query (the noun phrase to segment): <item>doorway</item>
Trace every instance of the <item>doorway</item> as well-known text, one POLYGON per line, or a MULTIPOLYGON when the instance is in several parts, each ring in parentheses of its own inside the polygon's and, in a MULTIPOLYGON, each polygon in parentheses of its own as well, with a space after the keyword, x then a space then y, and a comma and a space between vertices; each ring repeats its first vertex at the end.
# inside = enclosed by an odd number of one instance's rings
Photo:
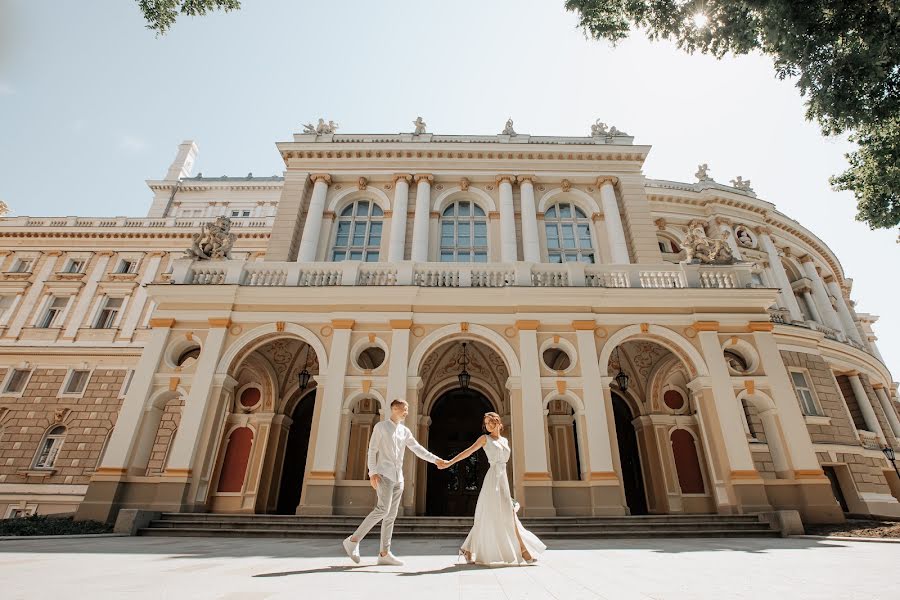
MULTIPOLYGON (((448 460, 471 445, 482 433, 483 414, 495 409, 485 396, 474 390, 455 389, 446 393, 439 398, 432 408, 428 442, 429 450, 440 457, 448 460)), ((489 465, 484 451, 478 451, 467 459, 445 470, 440 470, 434 465, 427 465, 426 505, 425 514, 429 516, 474 516, 478 494, 489 465)))
POLYGON ((315 402, 316 390, 310 392, 299 401, 291 416, 292 420, 288 435, 279 488, 276 514, 294 515, 300 500, 303 484, 315 402))
POLYGON ((648 513, 636 432, 632 423, 634 416, 626 401, 613 392, 612 399, 623 484, 627 504, 631 515, 643 515, 648 513))
POLYGON ((837 473, 833 466, 823 466, 822 468, 831 485, 832 491, 835 498, 838 502, 843 512, 848 514, 849 508, 846 499, 841 488, 837 473))

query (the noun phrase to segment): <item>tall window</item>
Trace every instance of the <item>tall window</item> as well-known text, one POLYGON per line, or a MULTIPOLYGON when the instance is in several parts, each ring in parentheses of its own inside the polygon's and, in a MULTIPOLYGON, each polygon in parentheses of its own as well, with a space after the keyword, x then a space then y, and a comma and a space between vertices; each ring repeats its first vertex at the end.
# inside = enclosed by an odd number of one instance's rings
POLYGON ((122 259, 119 264, 116 273, 121 274, 135 273, 137 268, 138 263, 137 259, 122 259))
POLYGON ((11 308, 14 301, 15 297, 11 295, 4 295, 0 297, 0 319, 2 319, 7 312, 11 308))
POLYGON ((34 264, 34 260, 29 258, 16 259, 17 260, 13 268, 13 272, 18 273, 26 273, 31 272, 34 264))
POLYGON ((103 306, 98 315, 95 325, 95 329, 109 329, 113 328, 117 317, 122 305, 123 299, 121 298, 108 298, 105 299, 103 306))
POLYGON ((84 259, 71 259, 68 264, 65 270, 66 273, 82 273, 84 269, 86 262, 84 259))
POLYGON ((66 429, 64 426, 56 426, 47 433, 36 457, 33 466, 35 468, 52 468, 62 446, 65 437, 66 429))
POLYGON ((84 391, 90 376, 90 370, 72 370, 63 392, 65 394, 82 394, 84 391))
POLYGON ((595 253, 592 244, 589 219, 582 210, 568 203, 558 203, 545 210, 544 219, 547 242, 549 262, 553 263, 574 262, 595 263, 595 253))
POLYGON ((378 262, 380 253, 383 212, 380 206, 368 200, 363 199, 355 201, 344 208, 338 218, 336 235, 332 253, 332 261, 357 260, 368 262, 378 262))
POLYGON ((821 414, 819 411, 810 386, 804 373, 800 371, 791 371, 790 373, 794 387, 804 415, 817 416, 821 414))
POLYGON ((48 328, 57 326, 61 314, 67 305, 69 298, 64 296, 52 296, 42 317, 37 323, 37 327, 42 328, 48 328))
POLYGON ((445 208, 441 216, 440 262, 487 262, 488 251, 487 228, 487 218, 485 212, 475 203, 465 200, 460 200, 454 202, 445 208))
POLYGON ((24 390, 30 376, 31 371, 27 369, 15 369, 9 378, 3 391, 4 393, 17 394, 21 394, 24 390))

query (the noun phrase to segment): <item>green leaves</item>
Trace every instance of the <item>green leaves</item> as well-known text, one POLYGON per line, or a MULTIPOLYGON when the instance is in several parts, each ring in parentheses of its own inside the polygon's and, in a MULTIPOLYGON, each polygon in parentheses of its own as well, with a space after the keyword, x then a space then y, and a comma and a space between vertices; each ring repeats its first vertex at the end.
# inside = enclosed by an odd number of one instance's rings
POLYGON ((155 31, 157 36, 164 35, 174 24, 180 14, 190 16, 201 16, 216 10, 223 10, 227 12, 240 9, 241 5, 239 0, 138 0, 139 7, 147 23, 147 28, 155 31))
POLYGON ((589 37, 615 42, 626 37, 632 28, 641 29, 650 40, 670 39, 687 52, 699 51, 720 58, 727 54, 744 54, 757 50, 774 58, 776 77, 794 79, 807 105, 807 118, 818 122, 826 136, 849 131, 860 149, 848 155, 851 169, 831 180, 836 189, 853 191, 859 204, 858 218, 873 227, 891 227, 900 223, 898 200, 900 181, 892 167, 900 162, 900 143, 885 132, 895 131, 900 120, 900 4, 894 0, 742 0, 566 0, 566 8, 581 15, 579 25, 589 37), (698 28, 693 17, 700 10, 706 17, 706 24, 698 28))

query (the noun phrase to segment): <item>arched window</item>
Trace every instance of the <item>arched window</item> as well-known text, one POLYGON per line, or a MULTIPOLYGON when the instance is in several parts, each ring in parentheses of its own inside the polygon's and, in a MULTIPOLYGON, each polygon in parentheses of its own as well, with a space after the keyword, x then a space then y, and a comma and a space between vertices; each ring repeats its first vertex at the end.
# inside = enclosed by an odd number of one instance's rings
POLYGON ((380 253, 383 212, 380 206, 369 200, 361 199, 355 201, 344 208, 338 218, 336 234, 332 254, 332 261, 357 260, 368 262, 378 262, 380 253))
POLYGON ((441 216, 440 262, 487 262, 488 249, 487 232, 487 219, 484 211, 473 202, 466 200, 458 200, 446 207, 441 216))
POLYGON ((56 426, 49 430, 45 436, 38 453, 35 458, 33 468, 44 468, 48 469, 53 467, 56 459, 62 446, 65 436, 66 430, 65 426, 56 426))
POLYGON ((567 203, 559 203, 551 206, 545 211, 544 216, 549 262, 553 263, 574 262, 595 263, 595 253, 591 238, 590 221, 584 212, 574 205, 567 203))

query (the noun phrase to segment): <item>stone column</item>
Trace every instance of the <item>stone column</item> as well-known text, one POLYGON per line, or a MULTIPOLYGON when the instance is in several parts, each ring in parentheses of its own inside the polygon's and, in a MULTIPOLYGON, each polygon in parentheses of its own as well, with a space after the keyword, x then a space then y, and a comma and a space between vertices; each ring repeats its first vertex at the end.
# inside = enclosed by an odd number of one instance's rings
MULTIPOLYGON (((94 298, 98 284, 105 273, 110 259, 113 253, 109 251, 101 251, 97 253, 97 260, 85 285, 79 295, 73 311, 72 316, 63 335, 63 340, 71 340, 75 338, 78 330, 84 320, 89 307, 94 298)), ((139 287, 135 294, 146 293, 145 289, 139 287)))
POLYGON ((265 254, 264 260, 284 262, 292 260, 298 255, 300 236, 300 225, 302 214, 302 206, 309 183, 309 173, 298 171, 289 168, 285 173, 280 196, 275 209, 275 214, 268 243, 265 254))
POLYGON ((539 238, 534 191, 534 176, 526 175, 518 178, 520 184, 523 251, 523 259, 527 262, 541 262, 539 238))
POLYGON ((803 296, 806 305, 811 314, 812 320, 820 324, 825 325, 822 317, 818 309, 817 304, 812 296, 810 287, 804 286, 798 290, 803 296))
POLYGON ((388 255, 388 262, 395 263, 404 260, 405 252, 409 192, 409 183, 412 178, 410 174, 395 174, 394 179, 394 195, 391 219, 391 225, 388 255))
POLYGON ((521 479, 525 495, 522 504, 524 515, 532 517, 543 516, 556 516, 552 496, 552 478, 549 472, 546 450, 546 430, 543 411, 537 338, 536 332, 539 321, 516 321, 520 345, 521 377, 521 391, 518 404, 513 404, 514 428, 523 450, 524 467, 521 479), (516 418, 516 411, 522 416, 516 418))
MULTIPOLYGON (((687 384, 692 396, 691 401, 696 408, 696 417, 702 448, 697 448, 698 454, 702 452, 708 467, 713 498, 719 514, 728 514, 734 512, 734 506, 738 502, 730 485, 731 471, 726 452, 722 452, 726 442, 718 425, 719 418, 715 393, 710 378, 698 377, 687 384)), ((740 439, 745 442, 746 438, 741 430, 740 439)))
POLYGON ((829 274, 823 279, 828 289, 835 298, 837 302, 838 312, 844 333, 849 338, 861 344, 863 343, 857 327, 849 311, 840 286, 835 279, 833 275, 829 274))
POLYGON ((314 183, 311 199, 309 205, 298 252, 297 262, 312 262, 316 260, 316 256, 328 188, 331 182, 330 174, 314 174, 309 177, 314 183))
POLYGON ((599 393, 602 387, 601 374, 594 335, 595 321, 574 321, 572 324, 576 331, 577 344, 583 381, 585 417, 588 433, 587 440, 582 440, 582 444, 587 443, 591 479, 600 479, 615 476, 612 457, 608 418, 603 396, 599 393))
POLYGON ((133 299, 123 320, 121 328, 118 334, 120 338, 130 340, 136 328, 147 299, 147 291, 146 286, 154 280, 165 252, 155 251, 147 255, 148 264, 145 267, 139 284, 134 293, 133 299))
POLYGON ((318 414, 317 419, 314 423, 315 435, 313 455, 307 459, 307 464, 311 464, 304 485, 303 495, 297 514, 333 514, 335 480, 337 467, 338 445, 346 373, 349 356, 350 342, 354 321, 349 319, 332 320, 333 336, 326 373, 320 381, 324 380, 324 390, 316 399, 318 414))
POLYGON ((433 176, 429 174, 417 174, 414 178, 417 185, 416 201, 413 232, 413 245, 410 259, 414 262, 428 262, 428 238, 430 219, 431 185, 433 181, 433 176))
POLYGON ((199 356, 191 383, 191 389, 185 401, 180 423, 171 447, 166 468, 167 473, 190 476, 194 468, 194 460, 198 450, 201 434, 205 424, 210 403, 218 401, 218 396, 213 394, 215 370, 221 355, 230 325, 230 318, 209 318, 209 329, 199 356))
POLYGON ((807 276, 812 282, 812 292, 814 300, 818 307, 820 315, 824 320, 823 324, 839 332, 842 331, 842 325, 832 305, 822 280, 811 257, 808 254, 800 259, 804 270, 807 276))
POLYGON ((501 262, 517 262, 517 245, 516 241, 514 208, 512 184, 514 177, 510 175, 501 175, 496 178, 499 190, 500 210, 501 254, 501 262))
POLYGON ((895 408, 883 385, 879 384, 873 384, 873 388, 889 423, 895 439, 900 440, 900 419, 895 408))
POLYGON ((786 309, 790 310, 792 321, 804 322, 803 314, 796 299, 776 247, 770 236, 768 227, 759 227, 755 229, 759 239, 761 248, 767 253, 771 271, 774 275, 780 291, 786 309))
POLYGON ((881 444, 885 443, 886 437, 877 418, 876 414, 857 372, 849 372, 847 376, 867 427, 868 431, 875 433, 878 437, 881 444))
POLYGON ((614 177, 599 177, 596 184, 600 189, 601 200, 610 252, 610 257, 613 264, 630 264, 625 236, 615 191, 615 185, 618 180, 614 177))

